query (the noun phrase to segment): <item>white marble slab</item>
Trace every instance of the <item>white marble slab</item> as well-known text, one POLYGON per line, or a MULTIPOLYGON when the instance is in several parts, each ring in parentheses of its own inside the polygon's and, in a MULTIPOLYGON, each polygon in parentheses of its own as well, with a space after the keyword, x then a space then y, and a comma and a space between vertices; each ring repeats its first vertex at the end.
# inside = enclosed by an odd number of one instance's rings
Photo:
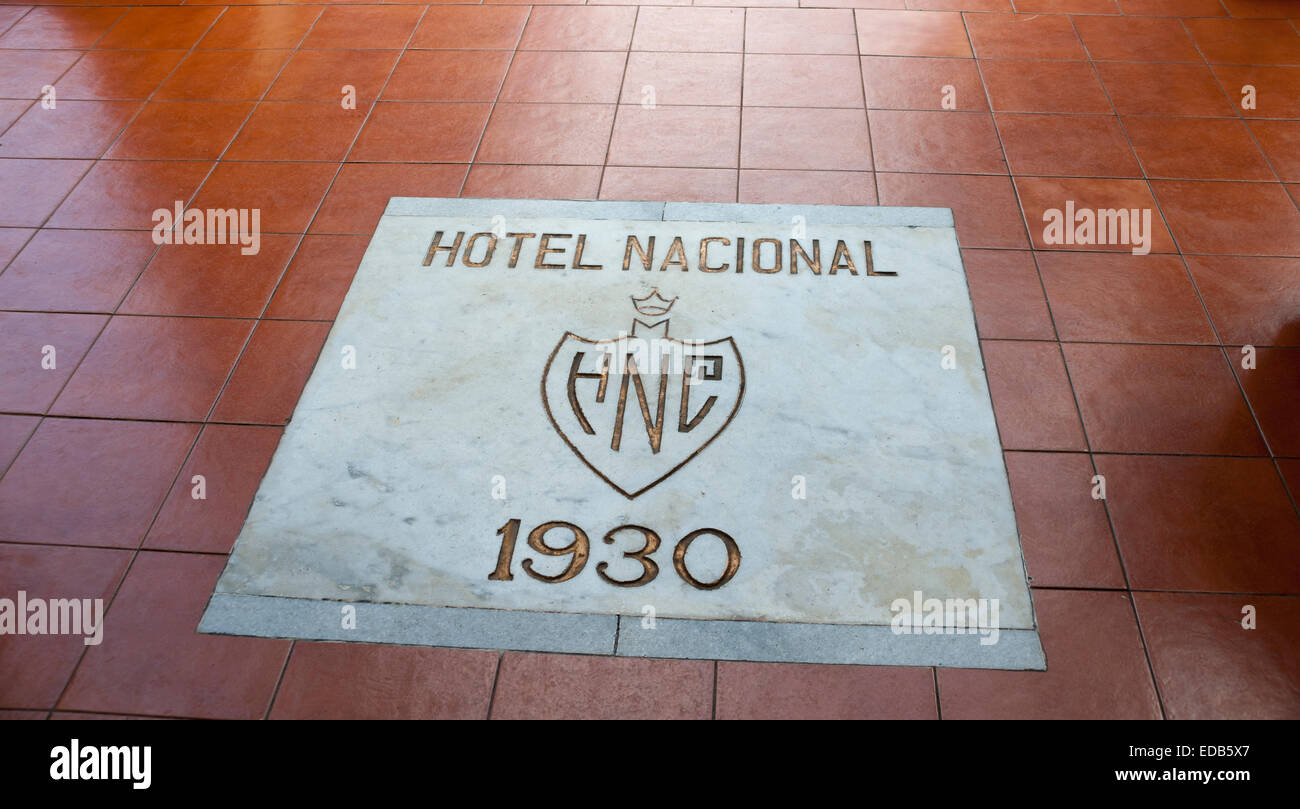
MULTIPOLYGON (((947 210, 396 199, 381 221, 243 528, 204 624, 205 631, 276 635, 275 604, 296 599, 405 605, 437 623, 447 608, 471 608, 476 617, 452 634, 413 631, 408 642, 499 648, 505 635, 473 629, 497 611, 510 611, 516 636, 522 619, 559 613, 658 618, 783 623, 793 627, 831 624, 878 627, 871 643, 841 656, 845 662, 925 661, 920 635, 885 634, 896 598, 997 599, 999 628, 1018 632, 1006 665, 1042 663, 1019 543, 956 238, 947 210), (562 575, 573 558, 543 555, 530 546, 530 532, 548 522, 578 525, 588 538, 589 556, 579 573, 559 583, 537 578, 562 575), (647 358, 666 352, 663 431, 655 442, 638 397, 638 378, 653 425, 661 378, 647 358), (651 569, 626 555, 644 546, 647 528, 659 538, 653 578, 639 586, 619 586, 651 569), (808 253, 821 246, 821 274, 803 261, 790 273, 790 238, 808 253), (635 376, 612 364, 599 397, 603 356, 638 358, 635 376), (445 249, 423 263, 437 231, 444 246, 465 233, 451 267, 445 249), (499 566, 503 539, 515 519, 518 527, 511 563, 499 566), (732 577, 712 590, 693 585, 713 583, 729 568, 724 534, 734 540, 732 577), (628 244, 631 235, 646 252, 655 238, 651 270, 628 244), (678 566, 673 551, 691 532, 699 532, 678 566), (259 600, 248 621, 239 619, 240 597, 259 600), (684 260, 662 266, 676 237, 684 260), (830 269, 840 242, 853 262, 830 269), (873 653, 893 642, 920 652, 873 653), (707 266, 700 267, 700 242, 707 237, 707 266), (697 380, 683 385, 682 359, 697 380), (779 245, 782 271, 770 270, 779 245), (673 301, 665 315, 648 307, 673 301)), ((674 656, 674 637, 732 659, 838 659, 832 651, 761 654, 764 629, 737 638, 746 651, 718 649, 716 628, 626 643, 619 653, 674 656)), ((575 541, 570 529, 559 525, 542 538, 557 549, 575 541)), ((980 646, 980 665, 998 666, 996 646, 980 646)), ((303 630, 285 611, 281 635, 303 630)), ((357 626, 355 640, 381 640, 357 626)))

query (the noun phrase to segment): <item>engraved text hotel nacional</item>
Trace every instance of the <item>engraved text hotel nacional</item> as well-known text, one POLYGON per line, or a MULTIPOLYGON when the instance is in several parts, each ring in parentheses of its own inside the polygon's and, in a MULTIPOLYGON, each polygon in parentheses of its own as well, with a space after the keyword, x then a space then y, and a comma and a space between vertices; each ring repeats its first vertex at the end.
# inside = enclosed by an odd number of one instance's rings
MULTIPOLYGON (((708 236, 696 239, 644 237, 629 233, 623 248, 621 270, 696 271, 711 273, 730 273, 789 274, 896 276, 896 271, 879 271, 874 266, 871 241, 851 242, 843 240, 756 238, 747 241, 744 237, 708 236)), ((459 261, 468 268, 487 267, 499 253, 509 253, 508 268, 529 264, 535 269, 602 270, 605 266, 587 259, 589 234, 514 232, 500 234, 489 231, 472 233, 436 231, 423 261, 425 267, 443 259, 449 268, 459 261)))

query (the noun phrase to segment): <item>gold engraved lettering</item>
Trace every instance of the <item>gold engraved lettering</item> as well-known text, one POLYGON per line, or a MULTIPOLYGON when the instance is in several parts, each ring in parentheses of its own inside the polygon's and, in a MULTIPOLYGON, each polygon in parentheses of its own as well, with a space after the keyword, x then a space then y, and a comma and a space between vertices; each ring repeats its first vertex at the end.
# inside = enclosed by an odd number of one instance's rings
POLYGON ((667 386, 668 364, 666 357, 661 358, 659 386, 657 398, 656 417, 652 420, 640 372, 636 364, 634 354, 630 352, 627 355, 617 406, 613 435, 611 441, 611 450, 618 451, 621 443, 622 429, 630 380, 635 388, 638 401, 652 452, 656 454, 660 451, 663 429, 667 386))
POLYGON ((610 367, 612 356, 611 352, 605 352, 602 357, 600 376, 601 381, 597 391, 596 402, 603 403, 605 399, 610 367))
POLYGON ((640 532, 645 540, 643 545, 638 551, 625 551, 623 557, 640 561, 644 569, 637 579, 625 581, 614 579, 605 573, 609 563, 602 561, 596 567, 598 575, 607 582, 622 587, 632 587, 641 586, 650 582, 659 574, 658 564, 648 557, 660 547, 660 537, 651 529, 636 525, 625 525, 613 529, 604 535, 603 542, 612 545, 618 532, 628 530, 640 532))
POLYGON ((586 242, 586 234, 579 234, 577 242, 573 262, 571 269, 594 270, 598 270, 603 269, 603 265, 598 264, 590 265, 586 265, 582 263, 582 257, 586 242))
POLYGON ((544 262, 548 255, 554 253, 563 253, 564 248, 555 248, 549 247, 549 240, 552 238, 572 238, 572 234, 543 233, 540 239, 534 267, 537 269, 565 269, 564 264, 549 264, 544 262))
POLYGON ((600 403, 604 402, 609 372, 609 354, 605 353, 602 358, 601 369, 600 373, 586 372, 579 373, 578 369, 586 352, 578 352, 574 357, 568 377, 567 392, 569 402, 584 432, 593 436, 595 432, 586 418, 577 397, 576 380, 581 379, 600 379, 597 392, 596 401, 600 403))
POLYGON ((813 253, 811 259, 796 239, 789 239, 791 274, 797 274, 799 257, 801 256, 813 274, 821 275, 820 243, 818 239, 813 239, 812 244, 813 253))
POLYGON ((848 249, 843 240, 838 240, 833 259, 828 274, 832 276, 836 274, 837 269, 848 269, 851 274, 855 275, 859 274, 848 249), (846 263, 841 263, 842 258, 846 263))
POLYGON ((897 276, 899 272, 893 271, 876 271, 874 268, 872 245, 870 241, 864 241, 865 259, 866 275, 871 276, 897 276))
POLYGON ((751 263, 754 271, 765 274, 779 273, 782 268, 781 242, 777 239, 771 238, 762 238, 753 240, 751 251, 751 263), (764 268, 761 263, 762 247, 766 244, 772 245, 776 264, 771 268, 764 268))
POLYGON ((537 235, 533 233, 506 233, 507 237, 516 239, 512 250, 509 264, 509 268, 515 268, 517 265, 523 240, 527 238, 533 238, 537 235))
POLYGON ((430 266, 437 253, 444 250, 448 252, 446 267, 452 267, 464 236, 465 232, 458 232, 451 245, 440 245, 443 235, 443 231, 437 231, 434 235, 423 262, 423 266, 430 266))
MULTIPOLYGON (((741 560, 739 546, 731 536, 718 529, 704 528, 692 532, 681 539, 675 547, 673 555, 673 566, 683 581, 698 589, 709 590, 723 586, 735 576, 741 560), (704 535, 713 535, 723 542, 727 556, 727 563, 721 575, 714 582, 700 582, 687 569, 686 556, 693 542, 704 535)), ((570 561, 563 571, 553 576, 535 572, 533 559, 524 559, 520 565, 530 577, 548 583, 560 583, 573 579, 584 569, 590 555, 590 539, 581 527, 565 521, 550 521, 537 526, 528 534, 528 546, 548 557, 571 556, 570 561), (574 538, 570 544, 560 547, 552 547, 545 542, 546 534, 556 529, 569 531, 574 538)), ((642 572, 637 578, 629 580, 614 579, 606 573, 610 563, 602 561, 596 565, 597 573, 607 583, 621 587, 643 586, 656 578, 661 568, 651 557, 661 547, 661 538, 653 529, 637 524, 624 524, 610 530, 602 537, 604 544, 613 545, 621 532, 637 532, 643 539, 640 549, 623 552, 623 557, 641 562, 642 572)), ((496 568, 487 578, 492 581, 514 581, 510 569, 521 524, 521 519, 512 518, 497 530, 497 535, 502 537, 496 568)))
POLYGON ((651 270, 655 245, 655 236, 648 237, 648 250, 643 248, 636 235, 629 235, 626 242, 625 253, 622 264, 622 268, 625 272, 629 269, 632 250, 636 249, 645 270, 651 270))
POLYGON ((589 539, 582 529, 571 523, 560 521, 553 521, 538 526, 529 534, 528 545, 541 554, 554 557, 572 555, 569 565, 560 574, 549 576, 535 572, 532 568, 532 559, 524 559, 521 564, 526 573, 532 577, 541 581, 551 583, 560 583, 574 578, 585 566, 589 553, 589 539), (546 532, 556 528, 565 528, 572 532, 574 539, 569 545, 559 548, 553 548, 545 544, 544 539, 546 532))
POLYGON ((744 251, 744 247, 745 239, 742 237, 738 237, 737 241, 736 260, 736 273, 743 273, 744 251))
POLYGON ((660 268, 660 272, 666 270, 670 264, 678 266, 684 271, 688 270, 687 260, 681 237, 677 235, 674 239, 660 268))
POLYGON ((502 537, 502 543, 499 551, 497 564, 493 572, 488 576, 488 580, 499 581, 513 581, 513 576, 510 569, 521 521, 517 517, 507 521, 496 533, 502 537))
POLYGON ((678 431, 683 433, 690 432, 705 418, 718 398, 716 395, 711 395, 696 415, 688 420, 689 408, 689 393, 695 369, 697 365, 696 360, 702 359, 711 363, 711 368, 705 371, 701 378, 714 381, 721 379, 723 358, 719 354, 702 357, 691 356, 683 378, 679 416, 678 431))
POLYGON ((741 555, 737 544, 731 536, 717 529, 704 528, 689 533, 676 545, 673 555, 673 565, 682 579, 695 588, 705 590, 717 589, 730 581, 737 571, 741 560, 741 555), (695 579, 686 568, 685 559, 686 552, 695 539, 706 534, 711 534, 720 538, 726 547, 727 557, 726 568, 718 579, 710 583, 701 582, 695 579))
POLYGON ((724 264, 718 267, 710 266, 708 262, 708 247, 710 243, 716 242, 720 243, 724 246, 730 245, 730 239, 722 237, 706 237, 701 240, 699 248, 699 270, 707 272, 722 272, 726 271, 730 268, 730 264, 724 264))
POLYGON ((467 267, 480 268, 485 266, 491 262, 497 245, 497 237, 489 232, 474 233, 466 243, 462 261, 467 267), (483 258, 479 261, 472 260, 471 256, 475 243, 481 237, 487 237, 489 241, 483 258))

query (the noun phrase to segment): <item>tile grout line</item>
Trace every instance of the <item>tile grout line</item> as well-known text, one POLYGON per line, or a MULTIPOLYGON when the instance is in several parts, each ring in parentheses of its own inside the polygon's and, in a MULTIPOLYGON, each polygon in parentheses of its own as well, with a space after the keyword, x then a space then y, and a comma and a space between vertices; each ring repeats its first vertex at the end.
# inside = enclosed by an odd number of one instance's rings
POLYGON ((463 197, 469 176, 472 172, 477 161, 477 155, 490 126, 503 90, 513 67, 514 60, 518 52, 528 26, 531 22, 531 16, 535 6, 529 5, 513 47, 510 51, 510 56, 485 119, 466 167, 466 171, 457 194, 458 198, 463 197))
MULTIPOLYGON (((1028 564, 1025 556, 1023 538, 1019 529, 1019 521, 1016 517, 1016 540, 1018 549, 1020 553, 1020 564, 1022 573, 1025 577, 1026 591, 1030 601, 1031 614, 1033 618, 1035 636, 1041 638, 1039 623, 1036 609, 1033 605, 1033 592, 1034 588, 1028 572, 1028 564)), ((992 102, 980 68, 974 43, 970 35, 965 16, 960 17, 968 46, 971 50, 972 57, 988 111, 989 119, 993 121, 992 102)), ((986 385, 990 408, 994 415, 994 424, 1000 450, 999 454, 1002 465, 1003 475, 1007 477, 1009 488, 1009 472, 1006 465, 1006 457, 1007 449, 1001 424, 996 420, 996 407, 993 400, 991 386, 986 385)), ((1008 181, 1012 187, 1013 195, 1017 205, 1023 209, 1013 178, 1010 173, 1010 165, 1006 157, 1005 148, 1002 143, 1000 132, 994 123, 994 132, 1003 154, 1003 161, 1008 170, 1008 181)), ((987 377, 987 364, 984 347, 986 341, 980 338, 978 326, 978 318, 974 322, 978 360, 987 377)), ((1033 238, 1029 235, 1022 210, 1021 215, 1021 224, 1028 246, 1031 250, 1032 259, 1033 238)), ((934 676, 936 706, 940 699, 939 688, 936 669, 934 676)), ((970 294, 970 280, 965 268, 965 261, 963 255, 962 260, 968 295, 970 294)), ((959 257, 963 250, 959 237, 957 237, 959 257)), ((1052 320, 1053 334, 1059 341, 1059 335, 1052 320)), ((956 225, 956 218, 954 213, 954 236, 958 233, 956 225)), ((1046 648, 1043 653, 1046 666, 1046 648)), ((972 298, 972 313, 974 313, 974 303, 972 298)), ((1044 298, 1046 303, 1046 293, 1044 289, 1044 298)), ((1035 267, 1037 272, 1037 265, 1035 261, 1035 267)), ((1042 282, 1040 274, 1040 287, 1042 282)), ((1010 492, 1008 487, 1008 496, 1010 492)))
POLYGON ((931 666, 932 680, 934 687, 936 714, 936 718, 941 721, 943 720, 939 681, 937 675, 937 666, 931 666))
POLYGON ((30 6, 9 24, 2 29, 0 29, 0 35, 6 34, 13 29, 38 7, 35 5, 30 6))
MULTIPOLYGON (((150 312, 117 313, 112 311, 96 310, 19 309, 0 307, 0 313, 36 315, 105 316, 113 316, 135 318, 164 318, 168 319, 252 321, 267 319, 275 321, 319 324, 332 323, 333 319, 318 318, 276 317, 261 318, 251 315, 234 315, 150 312)), ((171 419, 158 419, 166 421, 171 419)))
MULTIPOLYGON (((1012 193, 1020 214, 1020 221, 1026 241, 1027 249, 1032 251, 1036 250, 1031 228, 1028 223, 1028 215, 1025 209, 1016 180, 1018 175, 1012 173, 1010 164, 994 112, 994 106, 982 68, 973 39, 970 34, 966 19, 965 12, 961 12, 961 18, 964 32, 967 38, 968 45, 971 49, 972 58, 984 97, 990 119, 993 123, 995 136, 997 137, 1003 156, 1003 161, 1007 168, 1006 176, 1011 187, 1012 193)), ((1059 341, 1059 334, 1053 322, 1053 329, 1059 341)), ((977 176, 1005 176, 1004 175, 974 175, 977 176)), ((1037 261, 1035 265, 1037 271, 1037 261)))
POLYGON ((283 684, 289 663, 296 649, 297 639, 293 638, 289 638, 289 646, 276 681, 265 709, 261 718, 264 720, 269 720, 279 693, 283 684))
POLYGON ((203 721, 205 717, 185 715, 151 714, 147 713, 123 713, 100 711, 78 710, 73 711, 65 710, 55 710, 47 712, 51 720, 56 713, 77 713, 108 718, 129 717, 148 719, 170 719, 203 721))
POLYGON ((1252 592, 1232 590, 1210 590, 1178 589, 1151 587, 1122 588, 1112 587, 1081 587, 1062 585, 1050 585, 1037 588, 1043 590, 1129 593, 1146 593, 1221 596, 1253 596, 1300 599, 1300 593, 1266 592, 1252 592))
POLYGON ((718 692, 719 670, 720 664, 718 660, 713 660, 713 672, 711 696, 712 696, 711 705, 711 712, 710 719, 717 720, 717 702, 718 692))
MULTIPOLYGON (((174 424, 187 424, 199 426, 213 425, 218 426, 236 426, 274 428, 283 428, 283 424, 275 422, 233 421, 175 418, 167 418, 128 416, 71 414, 53 414, 46 416, 29 412, 0 410, 0 415, 55 418, 63 420, 108 420, 139 423, 174 424)), ((283 322, 301 322, 319 324, 321 321, 279 321, 283 322)), ((121 317, 137 317, 129 314, 121 317)), ((218 321, 221 318, 206 318, 218 321)))
MULTIPOLYGON (((866 122, 866 132, 868 143, 868 156, 870 160, 873 187, 876 205, 882 205, 879 186, 879 170, 876 164, 876 145, 871 135, 870 109, 865 83, 865 68, 863 61, 866 55, 862 51, 862 46, 858 16, 859 9, 853 8, 852 15, 856 53, 855 57, 859 76, 859 83, 862 96, 864 118, 866 122)), ((967 44, 972 50, 972 60, 975 54, 967 33, 967 44)), ((965 33, 965 23, 963 18, 963 29, 965 33)), ((954 216, 954 234, 956 229, 954 216)))
MULTIPOLYGON (((134 550, 136 546, 121 545, 83 544, 67 541, 51 541, 19 540, 0 539, 0 545, 12 545, 45 548, 96 549, 115 551, 129 551, 134 550)), ((218 552, 185 548, 145 548, 144 550, 168 553, 178 555, 203 556, 220 556, 224 554, 218 552)))
MULTIPOLYGON (((9 460, 0 465, 0 479, 2 479, 7 472, 14 465, 29 441, 36 430, 44 420, 44 416, 27 414, 0 414, 6 416, 28 417, 36 419, 36 424, 33 425, 30 431, 16 447, 12 456, 9 460)), ((8 540, 0 540, 0 542, 8 542, 8 540)))
POLYGON ((495 703, 495 699, 501 671, 504 664, 505 651, 498 651, 496 665, 494 671, 493 681, 490 690, 486 714, 484 720, 491 720, 495 703))
MULTIPOLYGON (((1054 342, 1060 343, 1060 332, 1052 313, 1045 283, 1039 266, 1032 234, 1028 224, 1028 218, 1015 181, 1017 175, 1012 172, 1011 163, 993 107, 992 99, 983 75, 979 60, 975 58, 975 46, 963 12, 962 22, 982 89, 989 119, 992 124, 1013 193, 1021 214, 1021 223, 1029 246, 1030 256, 1033 261, 1045 304, 1047 308, 1054 336, 1054 342)), ((981 115, 986 113, 976 112, 981 115)), ((1080 415, 1081 428, 1082 420, 1080 415)))
POLYGON ((738 205, 741 201, 741 182, 743 169, 743 145, 745 133, 745 70, 747 57, 748 39, 748 9, 744 7, 742 11, 741 30, 740 66, 739 76, 740 80, 737 115, 737 130, 735 200, 738 205))
MULTIPOLYGON (((639 21, 640 6, 636 5, 634 9, 631 29, 628 38, 628 46, 624 54, 624 62, 621 77, 618 84, 610 130, 604 155, 600 167, 600 176, 597 183, 596 194, 596 200, 600 200, 604 189, 604 182, 612 147, 612 142, 621 116, 623 89, 626 83, 632 48, 639 21)), ((656 98, 656 110, 658 106, 656 98)))

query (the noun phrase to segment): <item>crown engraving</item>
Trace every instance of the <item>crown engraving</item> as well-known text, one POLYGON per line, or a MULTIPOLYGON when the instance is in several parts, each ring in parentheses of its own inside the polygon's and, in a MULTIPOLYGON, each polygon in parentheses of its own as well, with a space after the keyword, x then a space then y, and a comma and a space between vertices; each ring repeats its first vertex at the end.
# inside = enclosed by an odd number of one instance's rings
POLYGON ((631 297, 636 310, 639 314, 651 317, 657 317, 667 314, 678 299, 677 296, 670 300, 660 295, 656 287, 650 294, 640 299, 631 297))

